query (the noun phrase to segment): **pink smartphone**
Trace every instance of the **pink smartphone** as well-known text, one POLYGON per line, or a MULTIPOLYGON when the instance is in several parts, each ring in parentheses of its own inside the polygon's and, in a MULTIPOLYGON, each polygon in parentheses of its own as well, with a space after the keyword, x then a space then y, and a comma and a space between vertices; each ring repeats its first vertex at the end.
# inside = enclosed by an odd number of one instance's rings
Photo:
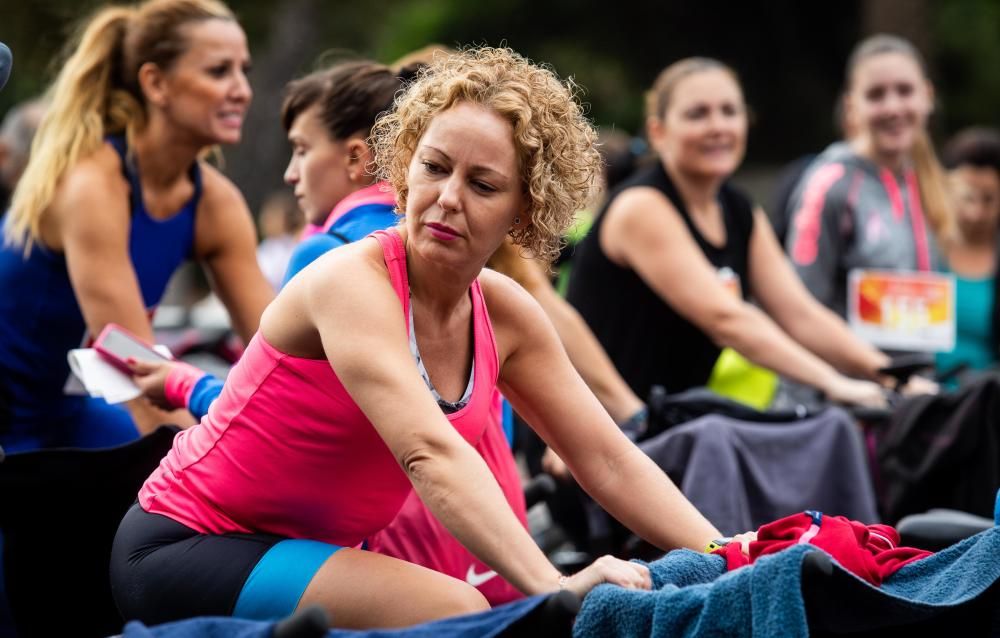
POLYGON ((154 350, 152 346, 117 324, 109 323, 105 327, 94 343, 93 347, 104 359, 127 374, 132 374, 126 360, 131 359, 143 361, 168 361, 169 359, 154 350))

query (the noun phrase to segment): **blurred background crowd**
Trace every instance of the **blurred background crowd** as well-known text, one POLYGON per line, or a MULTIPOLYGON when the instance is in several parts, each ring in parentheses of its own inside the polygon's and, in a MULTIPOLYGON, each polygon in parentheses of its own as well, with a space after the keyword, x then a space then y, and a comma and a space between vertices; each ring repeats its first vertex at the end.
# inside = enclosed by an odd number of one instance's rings
MULTIPOLYGON (((313 0, 237 0, 231 3, 247 33, 254 64, 250 77, 255 94, 241 143, 224 149, 227 174, 239 187, 258 216, 269 195, 282 188, 282 175, 287 159, 287 143, 277 118, 283 85, 290 79, 349 54, 388 63, 433 41, 447 45, 504 42, 529 58, 552 65, 561 76, 572 76, 583 89, 594 122, 636 134, 642 130, 642 95, 659 71, 672 61, 694 54, 712 56, 732 65, 740 75, 753 118, 745 164, 735 179, 772 213, 769 198, 778 167, 804 154, 816 152, 838 136, 832 105, 842 86, 844 61, 857 40, 877 31, 899 34, 914 43, 926 56, 938 99, 931 130, 938 141, 969 124, 996 124, 1000 93, 1000 47, 1000 3, 989 0, 884 0, 814 3, 749 1, 735 4, 718 0, 693 3, 638 1, 585 4, 564 1, 484 0, 472 4, 458 0, 380 0, 375 3, 348 3, 313 0)), ((61 0, 8 2, 0 10, 5 40, 17 54, 17 71, 0 97, 0 114, 42 92, 55 73, 54 62, 72 27, 100 3, 61 0)))

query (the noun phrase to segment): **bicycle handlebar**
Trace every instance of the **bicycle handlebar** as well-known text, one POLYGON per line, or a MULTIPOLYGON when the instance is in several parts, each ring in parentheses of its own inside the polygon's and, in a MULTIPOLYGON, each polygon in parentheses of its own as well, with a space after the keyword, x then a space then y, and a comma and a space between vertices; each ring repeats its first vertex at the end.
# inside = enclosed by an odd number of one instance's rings
POLYGON ((932 355, 923 353, 915 353, 895 356, 889 365, 879 369, 877 373, 894 378, 898 387, 905 385, 914 374, 934 367, 934 358, 932 355))

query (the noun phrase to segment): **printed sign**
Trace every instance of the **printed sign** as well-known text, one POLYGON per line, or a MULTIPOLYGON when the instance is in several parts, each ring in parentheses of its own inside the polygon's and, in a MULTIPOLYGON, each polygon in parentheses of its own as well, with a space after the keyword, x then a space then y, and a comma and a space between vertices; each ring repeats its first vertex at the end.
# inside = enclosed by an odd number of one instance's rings
POLYGON ((849 274, 848 287, 848 318, 851 328, 859 337, 880 348, 926 352, 949 351, 955 347, 955 283, 954 276, 924 272, 853 269, 849 274))

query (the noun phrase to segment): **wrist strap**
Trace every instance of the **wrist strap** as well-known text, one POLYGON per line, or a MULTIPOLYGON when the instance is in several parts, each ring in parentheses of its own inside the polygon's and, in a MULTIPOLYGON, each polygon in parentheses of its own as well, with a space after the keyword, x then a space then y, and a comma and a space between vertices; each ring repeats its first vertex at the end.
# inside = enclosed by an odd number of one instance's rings
POLYGON ((716 539, 709 542, 704 550, 704 553, 710 554, 718 550, 723 548, 728 545, 732 538, 719 538, 721 539, 716 539))
POLYGON ((648 418, 649 414, 647 406, 643 406, 627 419, 618 424, 619 427, 630 439, 635 440, 645 433, 648 427, 648 418))

